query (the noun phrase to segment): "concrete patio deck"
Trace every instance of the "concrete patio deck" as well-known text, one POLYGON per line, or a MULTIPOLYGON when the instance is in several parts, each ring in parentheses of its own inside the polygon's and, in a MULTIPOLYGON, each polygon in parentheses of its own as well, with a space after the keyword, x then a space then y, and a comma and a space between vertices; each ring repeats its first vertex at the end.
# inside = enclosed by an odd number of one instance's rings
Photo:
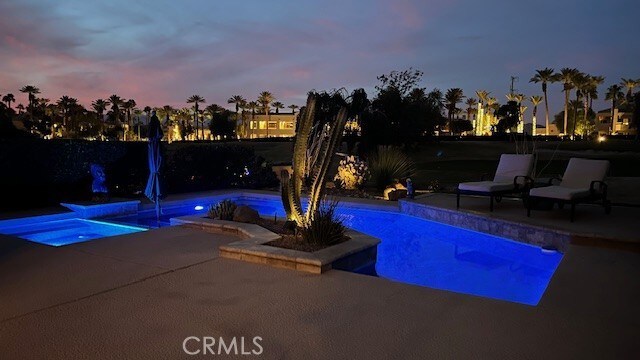
POLYGON ((637 300, 640 296, 640 254, 581 246, 570 246, 539 305, 535 307, 391 282, 384 279, 333 270, 323 275, 312 275, 219 258, 216 247, 237 239, 228 235, 211 234, 192 229, 172 227, 55 248, 0 236, 0 347, 3 359, 50 359, 121 358, 125 359, 194 358, 183 353, 182 342, 188 336, 263 337, 264 359, 358 359, 499 358, 547 359, 566 358, 595 359, 637 359, 640 355, 640 344, 637 340, 640 318, 637 300))

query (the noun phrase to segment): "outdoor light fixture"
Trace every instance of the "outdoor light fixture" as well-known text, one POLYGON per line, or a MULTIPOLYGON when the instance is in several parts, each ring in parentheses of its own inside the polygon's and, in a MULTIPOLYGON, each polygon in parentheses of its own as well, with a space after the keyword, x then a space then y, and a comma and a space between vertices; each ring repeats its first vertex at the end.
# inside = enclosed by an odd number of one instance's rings
POLYGON ((598 138, 598 142, 604 142, 606 139, 606 137, 604 136, 599 136, 598 138))

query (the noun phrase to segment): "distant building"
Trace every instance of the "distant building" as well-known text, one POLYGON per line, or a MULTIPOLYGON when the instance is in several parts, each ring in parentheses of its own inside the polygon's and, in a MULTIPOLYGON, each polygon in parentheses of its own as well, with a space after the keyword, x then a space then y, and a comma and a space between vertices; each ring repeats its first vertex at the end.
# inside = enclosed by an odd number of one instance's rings
MULTIPOLYGON (((550 125, 549 123, 549 136, 558 136, 561 134, 560 133, 556 124, 551 123, 550 125)), ((545 126, 541 125, 537 125, 536 127, 535 134, 533 135, 542 136, 546 135, 546 130, 545 126)), ((525 125, 525 132, 529 134, 531 133, 531 123, 529 123, 525 125)))
POLYGON ((599 111, 596 115, 596 128, 599 135, 606 135, 610 133, 624 135, 632 135, 636 133, 636 129, 630 128, 632 113, 628 112, 619 112, 618 109, 614 109, 613 118, 613 127, 612 124, 612 117, 611 108, 599 111))
POLYGON ((257 114, 253 115, 249 114, 245 114, 245 120, 248 124, 248 128, 245 137, 253 139, 254 138, 281 137, 291 137, 295 136, 297 114, 289 113, 281 113, 277 114, 273 113, 269 115, 263 114, 257 114))

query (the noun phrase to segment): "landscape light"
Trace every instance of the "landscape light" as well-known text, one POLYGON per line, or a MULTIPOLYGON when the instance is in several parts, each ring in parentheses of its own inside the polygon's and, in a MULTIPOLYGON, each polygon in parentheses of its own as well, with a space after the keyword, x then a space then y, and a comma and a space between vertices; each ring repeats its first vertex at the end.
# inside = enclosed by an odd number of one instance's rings
POLYGON ((599 136, 598 138, 598 142, 604 142, 606 139, 606 137, 604 136, 599 136))

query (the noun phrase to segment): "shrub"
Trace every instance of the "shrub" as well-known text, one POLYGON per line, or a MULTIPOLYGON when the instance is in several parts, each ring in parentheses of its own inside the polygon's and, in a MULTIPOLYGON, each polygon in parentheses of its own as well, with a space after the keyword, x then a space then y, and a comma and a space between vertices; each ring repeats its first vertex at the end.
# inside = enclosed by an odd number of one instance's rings
POLYGON ((225 220, 229 220, 229 221, 233 220, 234 211, 236 210, 237 206, 232 200, 226 199, 214 205, 211 205, 208 210, 207 217, 214 219, 225 220))
POLYGON ((347 156, 346 158, 340 161, 335 178, 333 179, 343 188, 349 190, 353 190, 361 187, 368 178, 368 167, 365 161, 361 160, 355 156, 347 156))
MULTIPOLYGON (((112 197, 135 198, 142 197, 149 173, 148 166, 148 146, 146 142, 93 141, 60 139, 48 140, 25 138, 21 139, 0 139, 0 194, 2 198, 0 209, 15 210, 57 204, 64 201, 79 201, 91 199, 91 186, 90 165, 95 163, 105 166, 107 185, 112 197), (8 196, 17 193, 21 196, 8 196)), ((211 190, 225 188, 265 188, 277 186, 278 180, 263 158, 256 156, 252 145, 237 143, 222 143, 174 142, 169 144, 162 142, 163 163, 161 169, 161 182, 166 190, 166 194, 211 190)))
POLYGON ((313 214, 309 222, 299 229, 303 242, 310 244, 329 246, 342 241, 345 237, 345 231, 346 229, 341 219, 337 217, 335 212, 337 206, 337 202, 332 202, 330 203, 323 203, 313 214))
POLYGON ((396 179, 400 179, 413 176, 414 172, 414 164, 412 160, 398 149, 390 146, 379 146, 376 153, 370 154, 370 167, 371 177, 375 185, 378 190, 384 190, 386 186, 391 184, 396 179))

